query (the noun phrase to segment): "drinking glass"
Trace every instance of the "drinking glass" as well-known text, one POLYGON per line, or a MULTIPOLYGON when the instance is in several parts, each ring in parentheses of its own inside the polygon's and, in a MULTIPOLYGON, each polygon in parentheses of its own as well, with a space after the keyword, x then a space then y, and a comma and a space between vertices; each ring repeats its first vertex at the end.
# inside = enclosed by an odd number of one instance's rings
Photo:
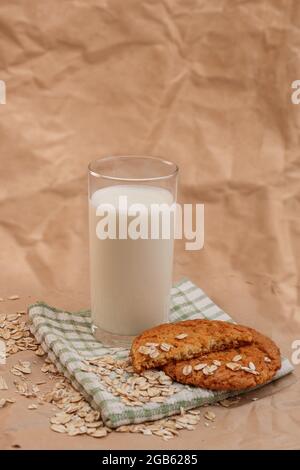
POLYGON ((148 156, 107 156, 89 163, 89 223, 91 302, 92 321, 96 338, 108 345, 129 345, 134 336, 151 327, 168 321, 172 275, 175 215, 172 210, 176 204, 178 169, 177 164, 161 159, 148 156))

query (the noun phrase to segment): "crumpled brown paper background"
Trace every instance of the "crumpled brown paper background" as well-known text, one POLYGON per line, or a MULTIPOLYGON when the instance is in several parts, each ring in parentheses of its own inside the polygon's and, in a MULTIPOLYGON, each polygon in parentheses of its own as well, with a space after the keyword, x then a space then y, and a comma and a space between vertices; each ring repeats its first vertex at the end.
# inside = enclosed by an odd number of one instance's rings
MULTIPOLYGON (((76 309, 89 307, 87 220, 87 163, 104 154, 154 154, 175 161, 180 167, 180 201, 205 203, 205 248, 198 252, 184 251, 183 243, 177 243, 174 278, 188 276, 238 321, 257 327, 277 341, 285 354, 292 357, 291 342, 300 338, 299 288, 300 208, 300 171, 299 148, 300 108, 291 103, 291 82, 300 78, 300 3, 296 0, 150 0, 66 0, 20 1, 0 0, 0 79, 7 83, 6 105, 0 105, 0 297, 20 294, 20 301, 0 303, 0 311, 15 311, 40 298, 61 308, 76 309)), ((49 431, 48 418, 53 412, 50 404, 33 411, 27 410, 28 400, 17 397, 17 403, 0 410, 0 448, 10 448, 16 444, 24 448, 294 448, 300 446, 300 406, 299 365, 293 379, 275 386, 257 401, 250 401, 234 408, 216 408, 217 420, 210 428, 200 424, 194 432, 183 431, 178 438, 165 443, 158 438, 114 433, 104 440, 59 435, 49 431)), ((9 367, 0 366, 0 372, 10 383, 10 392, 1 392, 2 396, 14 394, 9 367)), ((28 352, 19 356, 36 361, 34 378, 40 377, 40 360, 28 352)), ((17 359, 11 357, 8 366, 17 359)))

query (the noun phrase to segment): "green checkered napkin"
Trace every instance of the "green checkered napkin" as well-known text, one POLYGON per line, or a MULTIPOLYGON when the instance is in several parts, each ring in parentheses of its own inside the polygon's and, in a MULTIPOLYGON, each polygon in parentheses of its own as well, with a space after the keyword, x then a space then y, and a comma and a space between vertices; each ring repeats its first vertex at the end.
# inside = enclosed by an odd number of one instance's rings
MULTIPOLYGON (((107 390, 106 386, 95 373, 81 371, 82 360, 91 357, 106 355, 113 356, 118 359, 127 357, 128 350, 121 348, 106 348, 92 336, 90 311, 72 313, 55 309, 43 303, 38 303, 29 307, 29 315, 32 322, 31 331, 58 369, 62 373, 72 382, 73 386, 81 392, 94 408, 100 409, 103 421, 110 427, 114 428, 124 424, 139 423, 144 421, 160 419, 180 412, 180 408, 188 409, 217 401, 238 394, 234 392, 215 392, 204 389, 181 385, 180 391, 170 397, 163 403, 148 403, 140 407, 129 407, 122 403, 120 399, 114 396, 107 390)), ((234 322, 231 318, 223 311, 198 287, 185 278, 173 287, 171 293, 171 299, 170 322, 176 322, 181 320, 201 318, 234 322)), ((276 375, 273 380, 277 379, 291 372, 293 368, 288 359, 283 358, 281 368, 276 375)))

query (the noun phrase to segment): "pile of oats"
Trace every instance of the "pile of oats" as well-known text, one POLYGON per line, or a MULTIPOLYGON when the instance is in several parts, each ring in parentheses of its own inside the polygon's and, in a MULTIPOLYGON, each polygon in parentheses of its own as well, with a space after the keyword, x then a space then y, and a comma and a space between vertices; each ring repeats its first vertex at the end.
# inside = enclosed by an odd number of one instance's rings
MULTIPOLYGON (((85 434, 97 438, 104 437, 113 430, 105 426, 101 419, 99 412, 92 409, 82 396, 75 390, 65 378, 61 378, 55 385, 52 391, 43 396, 44 400, 55 405, 59 410, 54 416, 50 418, 50 427, 55 432, 67 434, 72 436, 85 434)), ((114 431, 121 432, 140 433, 144 435, 153 435, 161 437, 165 440, 169 440, 178 435, 178 431, 182 429, 193 430, 200 420, 200 410, 191 410, 185 413, 183 409, 179 415, 147 423, 127 425, 121 426, 114 431)))
POLYGON ((40 390, 39 385, 46 383, 44 382, 38 382, 35 384, 26 378, 22 378, 18 380, 14 380, 14 384, 17 392, 21 395, 26 397, 27 398, 37 398, 41 404, 41 400, 38 394, 39 394, 40 390))
POLYGON ((20 361, 12 367, 10 371, 13 375, 22 377, 26 374, 31 374, 31 363, 28 361, 20 361))
MULTIPOLYGON (((33 412, 46 403, 50 403, 56 407, 57 411, 50 419, 50 427, 52 431, 72 436, 87 435, 96 438, 106 437, 113 430, 104 425, 99 411, 94 410, 86 400, 56 368, 49 358, 45 357, 40 371, 46 374, 48 379, 56 381, 50 392, 41 392, 40 386, 49 382, 42 380, 32 384, 30 377, 32 370, 30 361, 17 361, 9 371, 15 378, 13 382, 17 393, 31 400, 26 409, 33 412)), ((92 372, 99 376, 106 386, 107 390, 128 406, 142 406, 146 403, 163 403, 166 399, 179 391, 181 387, 162 371, 156 370, 148 370, 138 374, 134 373, 130 360, 118 360, 107 356, 94 358, 82 362, 82 370, 92 372)), ((45 353, 41 346, 37 344, 25 316, 25 310, 9 314, 0 313, 0 338, 5 341, 7 355, 12 355, 22 351, 30 350, 35 352, 36 356, 43 357, 45 353)), ((151 422, 121 426, 113 431, 118 432, 140 433, 144 435, 151 435, 158 436, 165 440, 171 439, 178 435, 181 429, 194 430, 200 419, 200 409, 185 411, 181 408, 181 414, 151 422)), ((143 353, 148 354, 153 358, 159 355, 160 351, 167 352, 174 346, 167 343, 148 343, 144 346, 143 353)), ((0 398, 0 408, 15 403, 14 398, 0 398)), ((6 380, 0 375, 0 390, 7 391, 8 387, 6 380)), ((205 420, 214 421, 215 417, 214 413, 207 411, 204 415, 205 420)), ((17 300, 20 296, 12 295, 8 300, 17 300)), ((183 333, 175 338, 184 339, 187 335, 183 333)), ((187 372, 191 373, 188 366, 187 372)), ((203 369, 208 365, 204 364, 203 369)))
POLYGON ((10 314, 0 313, 0 339, 4 339, 6 346, 6 352, 7 356, 14 354, 20 351, 30 350, 35 351, 38 347, 37 343, 35 339, 31 334, 29 325, 24 318, 25 311, 18 311, 20 312, 10 314))
POLYGON ((186 412, 182 409, 180 415, 176 415, 166 418, 151 422, 139 424, 126 425, 118 427, 115 432, 121 432, 140 433, 144 435, 153 435, 161 437, 164 440, 169 440, 179 435, 179 431, 184 429, 187 430, 194 430, 196 425, 200 422, 200 410, 196 409, 187 411, 186 412))
POLYGON ((53 389, 42 396, 42 400, 45 402, 54 404, 58 410, 56 414, 50 418, 50 428, 55 432, 67 434, 71 436, 82 435, 86 434, 97 438, 106 436, 112 430, 104 426, 100 416, 100 412, 93 410, 89 404, 79 392, 75 390, 69 382, 64 377, 60 376, 53 389))
POLYGON ((130 360, 119 360, 113 359, 110 355, 105 357, 95 358, 87 360, 81 369, 92 372, 99 376, 103 382, 107 385, 107 390, 115 396, 120 398, 122 402, 128 406, 143 406, 143 404, 148 402, 157 403, 163 403, 169 397, 178 392, 180 388, 178 384, 174 383, 163 371, 153 370, 144 371, 140 374, 134 373, 130 360))

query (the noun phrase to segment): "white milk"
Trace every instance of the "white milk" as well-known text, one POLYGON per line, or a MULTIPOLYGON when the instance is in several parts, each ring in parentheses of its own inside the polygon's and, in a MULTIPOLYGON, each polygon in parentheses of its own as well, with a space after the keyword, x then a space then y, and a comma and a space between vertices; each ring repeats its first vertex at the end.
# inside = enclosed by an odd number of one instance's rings
MULTIPOLYGON (((163 188, 148 186, 131 186, 122 185, 107 187, 94 192, 89 202, 90 238, 91 288, 92 316, 94 325, 103 330, 116 335, 135 335, 150 327, 168 321, 169 299, 172 280, 173 246, 173 238, 165 240, 137 239, 110 239, 100 240, 96 234, 96 227, 100 217, 96 216, 96 210, 99 204, 108 203, 117 208, 119 204, 119 196, 127 196, 128 207, 134 203, 143 203, 148 209, 151 204, 172 204, 173 200, 172 194, 163 188)), ((118 210, 117 217, 121 214, 118 210)))

